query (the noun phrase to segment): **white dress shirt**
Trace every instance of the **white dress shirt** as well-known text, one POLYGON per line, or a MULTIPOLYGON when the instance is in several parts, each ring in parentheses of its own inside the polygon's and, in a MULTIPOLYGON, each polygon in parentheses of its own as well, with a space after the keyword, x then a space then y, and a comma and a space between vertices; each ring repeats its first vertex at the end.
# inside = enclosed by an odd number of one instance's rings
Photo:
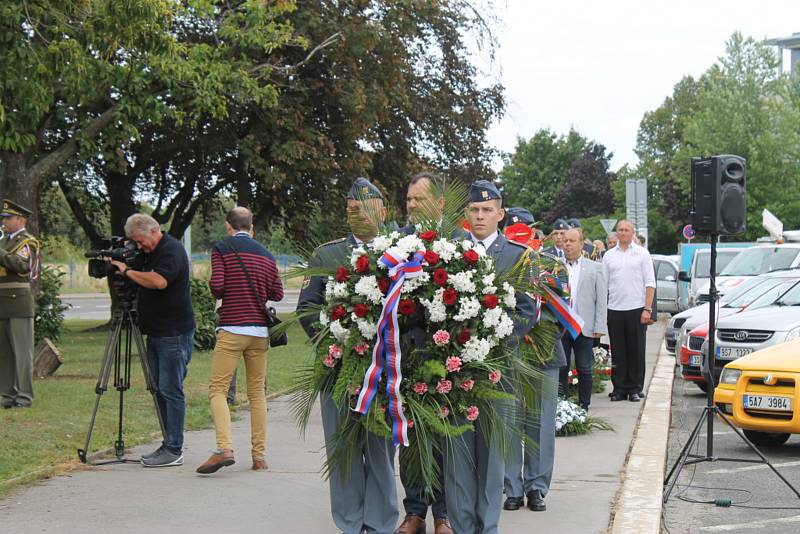
POLYGON ((655 288, 656 284, 653 263, 649 253, 644 247, 631 243, 625 251, 619 245, 606 252, 602 259, 602 263, 608 283, 609 301, 608 299, 608 310, 625 311, 645 307, 645 287, 655 288))
POLYGON ((497 238, 500 232, 495 231, 495 232, 483 239, 478 239, 476 236, 472 235, 472 239, 475 244, 483 243, 484 249, 488 251, 491 246, 497 238))
POLYGON ((576 314, 580 316, 580 313, 577 307, 577 290, 580 279, 582 258, 580 257, 573 262, 566 260, 566 264, 568 272, 568 279, 570 295, 570 307, 576 314))

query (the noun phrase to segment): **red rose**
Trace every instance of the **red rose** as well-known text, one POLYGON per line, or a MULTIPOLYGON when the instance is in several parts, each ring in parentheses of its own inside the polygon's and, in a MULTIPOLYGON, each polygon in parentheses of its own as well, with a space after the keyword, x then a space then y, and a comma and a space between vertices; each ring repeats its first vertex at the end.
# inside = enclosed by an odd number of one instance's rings
POLYGON ((357 273, 362 274, 369 272, 369 258, 365 255, 361 255, 356 261, 356 265, 355 269, 357 273))
POLYGON ((425 261, 430 265, 432 266, 437 264, 440 260, 440 256, 436 253, 434 251, 428 250, 424 252, 424 255, 425 261))
POLYGON ((433 280, 435 284, 441 287, 445 285, 448 279, 448 274, 445 269, 439 268, 434 271, 433 276, 433 280))
POLYGON ((450 287, 443 292, 442 299, 445 305, 454 305, 456 302, 458 297, 458 293, 455 289, 450 287))
POLYGON ((398 309, 399 313, 405 315, 409 315, 414 313, 416 309, 416 304, 413 300, 409 299, 403 299, 399 302, 398 309))
POLYGON ((341 319, 346 316, 347 312, 345 307, 342 305, 336 305, 332 310, 330 316, 332 321, 341 319))
POLYGON ((380 291, 385 295, 387 292, 390 286, 390 282, 388 278, 380 278, 377 280, 377 284, 380 291))
POLYGON ((337 270, 335 277, 336 282, 345 282, 349 280, 350 274, 346 267, 340 266, 337 270))
POLYGON ((438 236, 437 232, 433 230, 429 230, 429 231, 424 232, 419 236, 422 240, 427 242, 431 242, 436 239, 437 235, 438 236))
POLYGON ((479 258, 479 255, 472 249, 470 249, 463 254, 463 257, 466 262, 470 264, 474 264, 478 262, 479 258))
POLYGON ((457 338, 458 343, 462 345, 466 344, 471 338, 471 332, 470 330, 466 328, 462 328, 462 329, 458 335, 457 338))
POLYGON ((359 318, 363 318, 368 314, 370 309, 368 305, 363 303, 359 303, 354 305, 353 309, 353 313, 359 318))
POLYGON ((488 309, 493 309, 497 307, 499 303, 497 296, 492 294, 488 294, 483 296, 482 302, 483 306, 488 309))

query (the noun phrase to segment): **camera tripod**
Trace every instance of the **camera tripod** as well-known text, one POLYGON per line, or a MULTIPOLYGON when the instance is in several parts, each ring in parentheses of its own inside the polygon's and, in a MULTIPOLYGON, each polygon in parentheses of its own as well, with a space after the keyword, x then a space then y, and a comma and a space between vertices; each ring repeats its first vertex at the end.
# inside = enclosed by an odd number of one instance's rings
POLYGON ((136 343, 136 350, 143 372, 147 389, 152 395, 162 434, 164 435, 164 425, 156 394, 156 389, 146 356, 145 345, 137 323, 136 313, 133 309, 133 302, 126 299, 121 299, 112 315, 109 333, 106 343, 100 371, 95 388, 96 397, 83 449, 76 450, 81 463, 88 463, 87 454, 102 395, 107 391, 111 374, 113 369, 113 387, 119 392, 118 415, 118 434, 114 446, 116 459, 95 462, 91 465, 103 465, 119 463, 138 463, 139 461, 124 458, 125 447, 123 436, 124 394, 131 386, 132 344, 136 343))

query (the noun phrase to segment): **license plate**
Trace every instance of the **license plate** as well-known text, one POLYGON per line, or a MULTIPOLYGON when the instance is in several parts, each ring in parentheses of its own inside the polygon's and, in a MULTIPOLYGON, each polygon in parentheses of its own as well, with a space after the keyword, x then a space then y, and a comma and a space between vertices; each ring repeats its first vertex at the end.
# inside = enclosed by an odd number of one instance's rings
POLYGON ((699 355, 690 355, 690 365, 693 366, 698 366, 696 367, 702 366, 702 355, 697 354, 699 355))
POLYGON ((717 347, 717 358, 725 360, 733 360, 749 354, 753 352, 752 348, 723 347, 717 347))
POLYGON ((787 412, 792 411, 792 402, 791 397, 759 395, 743 395, 743 402, 744 408, 766 410, 787 412))

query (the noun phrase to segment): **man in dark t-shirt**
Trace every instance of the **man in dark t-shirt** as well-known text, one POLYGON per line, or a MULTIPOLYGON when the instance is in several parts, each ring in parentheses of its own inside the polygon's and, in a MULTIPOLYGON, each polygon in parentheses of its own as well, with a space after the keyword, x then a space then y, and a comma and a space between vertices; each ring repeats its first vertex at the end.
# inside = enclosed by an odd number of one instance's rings
POLYGON ((112 261, 118 268, 117 274, 125 277, 139 287, 137 305, 139 325, 143 333, 147 335, 147 358, 156 387, 159 408, 164 425, 164 439, 161 446, 153 453, 142 456, 142 464, 146 467, 178 466, 183 464, 183 432, 185 413, 185 399, 183 391, 183 384, 192 355, 195 320, 191 301, 189 264, 187 255, 182 245, 174 238, 161 232, 158 222, 150 216, 143 214, 135 214, 126 219, 125 234, 145 254, 142 270, 132 270, 124 262, 112 261))

